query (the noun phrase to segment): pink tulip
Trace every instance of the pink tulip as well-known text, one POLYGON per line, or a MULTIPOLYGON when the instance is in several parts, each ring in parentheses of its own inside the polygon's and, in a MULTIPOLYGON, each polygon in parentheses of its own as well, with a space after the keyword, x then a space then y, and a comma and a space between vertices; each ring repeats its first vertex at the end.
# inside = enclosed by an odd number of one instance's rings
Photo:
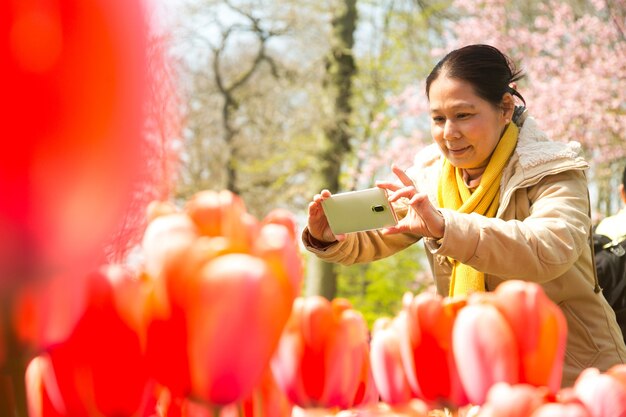
POLYGON ((144 270, 151 277, 155 279, 159 278, 166 279, 168 275, 175 266, 175 263, 182 252, 186 252, 199 236, 199 232, 193 221, 189 217, 183 213, 172 213, 162 215, 157 217, 148 224, 144 233, 142 241, 142 251, 144 259, 144 270))
POLYGON ((519 363, 517 346, 512 329, 503 316, 494 306, 487 303, 469 304, 460 310, 454 324, 453 333, 453 350, 460 378, 470 401, 474 404, 481 405, 485 402, 487 392, 496 382, 505 382, 513 385, 518 382, 519 363))
POLYGON ((506 319, 514 333, 520 357, 519 382, 538 386, 547 386, 553 394, 558 391, 561 385, 563 361, 564 357, 567 333, 567 326, 565 318, 560 308, 547 297, 541 286, 535 283, 515 280, 511 280, 500 284, 494 293, 495 297, 490 298, 506 319))
POLYGON ((626 385, 621 378, 621 367, 626 365, 623 365, 617 368, 613 368, 610 373, 601 373, 597 368, 587 368, 578 377, 574 385, 574 392, 576 396, 588 409, 592 417, 626 417, 626 385), (613 374, 618 374, 618 377, 614 377, 613 374))
POLYGON ((370 356, 373 376, 379 393, 382 400, 389 404, 399 404, 408 402, 411 398, 411 390, 402 363, 400 348, 400 339, 398 326, 393 324, 396 322, 389 319, 378 319, 374 324, 374 328, 370 345, 370 356))
POLYGON ((467 398, 460 380, 453 354, 452 330, 458 311, 465 304, 464 300, 455 301, 430 293, 422 293, 413 298, 405 297, 405 305, 404 309, 397 318, 400 338, 401 354, 404 369, 410 386, 414 395, 430 403, 438 403, 445 405, 461 406, 467 404, 467 398))
POLYGON ((227 254, 208 261, 199 271, 193 282, 193 290, 188 293, 189 297, 180 308, 185 310, 187 325, 188 353, 193 395, 213 404, 225 404, 239 400, 250 394, 268 363, 290 313, 293 297, 291 286, 278 278, 267 263, 261 259, 247 254, 227 254))
POLYGON ((347 408, 359 404, 370 402, 374 399, 373 381, 369 365, 369 352, 367 328, 364 320, 360 313, 352 309, 348 300, 336 299, 331 302, 319 296, 295 299, 291 316, 285 328, 272 362, 272 367, 278 384, 292 402, 301 407, 318 407, 325 408, 336 407, 347 408))
POLYGON ((510 385, 503 382, 495 384, 489 389, 485 403, 480 407, 480 417, 498 417, 502 416, 511 417, 529 417, 538 408, 542 405, 548 403, 548 389, 545 387, 538 388, 528 384, 524 384, 510 385))
POLYGON ((261 227, 258 235, 255 239, 251 253, 265 260, 277 278, 286 286, 285 291, 291 291, 291 296, 293 300, 300 294, 303 276, 303 261, 298 249, 298 244, 293 239, 292 231, 287 227, 278 223, 268 223, 261 227))

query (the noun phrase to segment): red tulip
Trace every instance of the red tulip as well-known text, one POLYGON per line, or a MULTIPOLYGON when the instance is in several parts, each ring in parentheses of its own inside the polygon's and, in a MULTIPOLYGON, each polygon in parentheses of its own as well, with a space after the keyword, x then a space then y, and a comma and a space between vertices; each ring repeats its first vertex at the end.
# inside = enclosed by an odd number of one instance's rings
POLYGON ((488 303, 469 304, 460 310, 454 324, 453 333, 453 350, 460 378, 470 401, 474 404, 480 405, 484 403, 488 391, 496 382, 505 382, 511 384, 518 383, 519 359, 516 341, 512 329, 503 316, 496 307, 488 303))
MULTIPOLYGON (((12 299, 5 302, 12 305, 12 314, 10 326, 21 347, 29 347, 29 349, 23 348, 22 352, 32 351, 36 352, 55 343, 65 340, 84 311, 86 303, 86 295, 88 291, 87 272, 82 269, 87 267, 83 265, 79 270, 73 270, 50 274, 44 279, 33 280, 22 283, 18 291, 12 294, 12 299)), ((91 265, 93 269, 97 265, 91 265)))
POLYGON ((213 406, 187 398, 173 397, 170 391, 165 388, 160 391, 156 404, 151 411, 146 412, 142 417, 291 417, 291 407, 283 393, 278 390, 275 385, 268 384, 264 376, 261 383, 250 397, 240 402, 230 404, 220 407, 213 406))
POLYGON ((3 97, 0 112, 5 148, 0 154, 0 194, 4 195, 0 210, 0 301, 5 308, 2 326, 4 330, 0 346, 0 367, 7 363, 18 372, 38 352, 67 338, 85 309, 86 276, 103 261, 106 245, 127 211, 136 179, 145 167, 139 155, 143 137, 144 117, 143 106, 147 93, 147 29, 142 2, 135 0, 63 0, 25 2, 21 0, 0 1, 0 55, 3 97))
POLYGON ((400 343, 399 327, 397 323, 402 319, 397 318, 396 320, 386 319, 378 319, 374 324, 374 328, 370 345, 370 357, 373 377, 380 396, 383 401, 389 404, 402 404, 408 402, 411 398, 411 390, 402 363, 400 343))
POLYGON ((335 407, 346 408, 370 402, 374 399, 373 381, 369 366, 369 352, 367 328, 362 315, 353 309, 349 302, 343 299, 336 299, 331 302, 319 296, 296 299, 290 319, 285 328, 272 362, 272 367, 278 384, 292 402, 300 407, 315 407, 328 408, 335 407))
POLYGON ((285 394, 278 388, 274 376, 269 368, 264 373, 258 385, 256 386, 251 395, 240 402, 231 404, 221 408, 219 417, 290 417, 292 414, 292 405, 288 400, 285 394))
POLYGON ((241 400, 249 395, 261 376, 289 316, 294 298, 299 293, 302 280, 302 262, 297 245, 289 229, 281 224, 267 222, 262 226, 247 212, 240 198, 228 191, 217 192, 207 191, 198 193, 188 201, 183 212, 158 216, 149 224, 143 239, 145 271, 154 286, 152 317, 148 332, 148 355, 153 376, 169 388, 174 398, 182 398, 191 394, 209 403, 222 405, 241 400))
POLYGON ((201 235, 212 237, 222 237, 226 239, 233 252, 247 252, 251 246, 253 238, 251 234, 250 225, 256 222, 246 210, 243 200, 235 194, 227 190, 217 191, 206 190, 195 193, 185 204, 185 211, 196 225, 201 235))
POLYGON ((587 368, 578 377, 574 385, 574 392, 576 396, 588 409, 592 417, 626 417, 626 385, 623 379, 623 369, 626 365, 621 365, 618 367, 612 368, 610 372, 602 373, 597 368, 587 368))
POLYGON ((0 55, 3 66, 3 97, 0 118, 4 137, 13 138, 11 148, 0 153, 0 194, 12 197, 4 200, 0 212, 0 233, 3 237, 0 249, 0 292, 28 278, 45 279, 44 271, 59 270, 64 274, 79 276, 96 265, 102 252, 102 246, 118 223, 128 201, 133 182, 142 167, 139 156, 143 124, 143 101, 147 97, 146 64, 146 41, 148 32, 141 1, 79 0, 24 3, 20 0, 5 0, 0 5, 0 55), (37 270, 19 270, 26 265, 37 265, 37 270))
POLYGON ((506 319, 514 333, 517 343, 520 361, 519 378, 519 383, 526 383, 536 386, 546 386, 555 394, 560 388, 567 333, 567 326, 565 318, 560 308, 547 297, 541 286, 535 283, 514 280, 501 283, 494 292, 495 296, 490 298, 506 319))
POLYGON ((546 387, 537 387, 527 384, 522 384, 510 385, 503 382, 495 384, 489 389, 485 403, 480 408, 480 417, 498 417, 502 416, 511 417, 530 417, 534 410, 547 403, 549 391, 546 387))
MULTIPOLYGON (((90 280, 87 308, 67 340, 49 349, 49 360, 58 388, 58 398, 62 399, 62 404, 56 404, 58 412, 64 415, 74 417, 100 415, 121 415, 132 416, 138 412, 144 397, 148 379, 142 340, 143 314, 143 298, 142 284, 126 269, 113 265, 91 275, 90 280)), ((57 390, 47 390, 48 394, 53 394, 57 390)))
POLYGON ((460 380, 453 354, 452 331, 455 320, 459 310, 466 302, 462 300, 455 301, 430 293, 422 293, 411 299, 405 299, 404 317, 400 318, 401 351, 404 368, 414 395, 430 403, 460 406, 468 402, 460 380))
POLYGON ((225 404, 236 401, 250 394, 268 362, 289 315, 293 299, 293 293, 289 284, 279 280, 268 265, 262 259, 245 254, 227 254, 211 260, 199 271, 195 295, 188 300, 186 310, 188 337, 188 351, 193 393, 206 401, 216 404, 225 404))

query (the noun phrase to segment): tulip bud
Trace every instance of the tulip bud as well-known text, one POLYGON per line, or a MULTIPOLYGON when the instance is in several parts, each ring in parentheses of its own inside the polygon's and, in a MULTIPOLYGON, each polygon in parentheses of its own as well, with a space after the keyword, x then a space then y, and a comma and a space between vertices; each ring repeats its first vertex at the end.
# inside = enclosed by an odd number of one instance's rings
POLYGON ((504 382, 500 382, 493 385, 488 392, 486 401, 480 409, 480 417, 498 417, 502 416, 513 417, 528 417, 532 415, 533 411, 548 402, 548 396, 549 392, 546 387, 537 387, 527 384, 510 385, 504 382))
POLYGON ((586 407, 589 411, 592 417, 626 417, 626 386, 621 379, 612 376, 612 373, 602 373, 596 368, 587 368, 581 372, 574 385, 574 392, 576 396, 586 407))
POLYGON ((453 330, 453 350, 460 378, 470 401, 474 404, 482 405, 490 388, 497 382, 505 382, 513 385, 518 382, 519 363, 517 346, 513 332, 511 328, 502 315, 493 305, 482 303, 468 305, 459 311, 453 330))
POLYGON ((503 282, 498 286, 491 299, 506 319, 514 333, 520 357, 519 382, 538 386, 548 386, 552 393, 556 393, 561 385, 563 363, 567 334, 567 324, 563 313, 559 307, 549 299, 539 284, 515 280, 503 282))
POLYGON ((382 400, 389 404, 407 403, 411 398, 411 391, 402 363, 400 347, 400 341, 399 330, 390 319, 378 319, 374 325, 374 329, 370 345, 370 357, 373 377, 382 400))
POLYGON ((403 302, 405 306, 397 318, 400 337, 401 355, 404 368, 410 386, 414 395, 430 403, 438 403, 446 406, 450 405, 459 406, 467 404, 467 398, 460 381, 459 376, 453 354, 452 331, 456 317, 464 301, 456 302, 431 293, 422 293, 412 298, 405 295, 403 302))
POLYGON ((246 254, 227 254, 211 260, 198 271, 193 283, 195 291, 190 291, 184 306, 187 325, 189 368, 191 373, 192 391, 195 396, 213 404, 225 404, 240 400, 250 394, 262 375, 276 346, 291 309, 293 296, 290 286, 285 287, 262 259, 246 254))
POLYGON ((278 384, 294 404, 303 407, 320 407, 324 408, 337 407, 346 408, 371 401, 373 397, 373 381, 369 366, 369 350, 367 328, 364 320, 360 313, 352 309, 350 303, 343 299, 336 299, 331 302, 320 296, 295 299, 292 313, 281 337, 278 348, 272 360, 272 367, 278 384))

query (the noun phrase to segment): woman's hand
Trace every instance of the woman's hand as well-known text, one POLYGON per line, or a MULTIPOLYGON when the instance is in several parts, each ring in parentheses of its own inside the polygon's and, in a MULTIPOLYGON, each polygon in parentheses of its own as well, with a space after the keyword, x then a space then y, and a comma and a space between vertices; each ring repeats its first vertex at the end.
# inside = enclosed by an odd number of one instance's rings
POLYGON ((322 243, 330 243, 343 240, 346 236, 342 235, 334 235, 330 227, 322 206, 322 201, 330 197, 331 195, 330 191, 325 189, 318 194, 314 196, 313 201, 309 203, 308 216, 308 221, 307 225, 310 235, 316 240, 322 243))
POLYGON ((394 202, 403 196, 409 200, 409 206, 407 214, 396 226, 390 227, 384 230, 384 234, 405 233, 410 233, 425 237, 438 239, 444 236, 445 223, 442 215, 430 202, 426 194, 418 192, 413 182, 404 171, 393 164, 392 169, 393 173, 399 178, 401 185, 389 182, 376 182, 378 187, 386 189, 391 192, 389 195, 389 201, 394 202))

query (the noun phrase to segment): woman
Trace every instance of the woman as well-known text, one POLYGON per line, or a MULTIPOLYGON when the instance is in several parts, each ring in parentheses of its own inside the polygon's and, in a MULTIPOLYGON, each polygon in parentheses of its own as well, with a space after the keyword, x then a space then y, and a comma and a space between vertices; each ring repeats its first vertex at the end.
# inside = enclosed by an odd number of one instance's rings
POLYGON ((594 367, 604 370, 626 360, 626 349, 612 311, 603 297, 595 275, 589 236, 591 224, 589 213, 590 206, 585 171, 589 166, 580 154, 580 144, 573 142, 568 144, 549 141, 532 117, 527 117, 524 107, 515 107, 514 96, 523 99, 513 87, 522 75, 508 58, 497 49, 486 45, 472 45, 450 52, 434 68, 425 82, 431 117, 431 132, 435 142, 417 155, 415 165, 405 172, 392 165, 392 170, 402 184, 384 182, 377 185, 390 191, 389 200, 396 206, 401 219, 396 226, 382 230, 335 236, 330 229, 320 203, 331 195, 327 189, 315 196, 309 207, 308 225, 302 233, 306 248, 326 261, 348 264, 373 261, 393 254, 423 238, 438 292, 444 296, 464 295, 474 291, 491 291, 501 282, 512 279, 528 280, 541 284, 548 296, 561 307, 567 319, 568 337, 562 386, 571 386, 583 368, 594 367))

